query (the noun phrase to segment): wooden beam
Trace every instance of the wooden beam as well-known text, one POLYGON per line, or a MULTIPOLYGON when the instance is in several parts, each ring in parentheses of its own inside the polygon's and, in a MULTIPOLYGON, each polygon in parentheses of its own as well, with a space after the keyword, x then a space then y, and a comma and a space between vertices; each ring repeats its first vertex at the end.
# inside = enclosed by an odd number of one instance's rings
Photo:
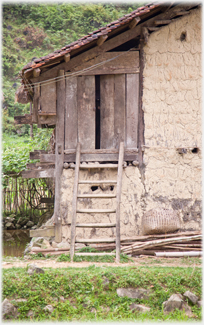
POLYGON ((66 63, 70 61, 70 53, 68 53, 64 55, 64 60, 66 63))
POLYGON ((33 103, 33 107, 32 122, 34 123, 38 123, 38 113, 40 106, 40 86, 41 85, 38 84, 34 85, 34 94, 33 103))
POLYGON ((30 158, 31 160, 40 159, 40 154, 45 154, 48 152, 45 150, 34 150, 34 152, 30 152, 30 158))
POLYGON ((26 114, 23 116, 14 116, 14 120, 15 124, 32 124, 32 115, 30 114, 26 114))
POLYGON ((35 78, 40 76, 41 69, 39 68, 37 68, 33 70, 33 77, 35 77, 35 78))
POLYGON ((108 35, 103 35, 99 37, 97 41, 97 45, 100 46, 105 42, 108 37, 108 35))
POLYGON ((148 28, 147 27, 143 27, 142 30, 142 34, 144 39, 144 43, 147 44, 149 36, 148 28))
POLYGON ((61 242, 62 238, 62 225, 61 227, 62 219, 60 213, 61 190, 61 177, 63 169, 64 157, 64 130, 65 108, 65 83, 64 70, 58 70, 58 77, 60 77, 57 83, 57 111, 56 132, 55 130, 56 138, 55 163, 55 200, 54 209, 55 231, 55 242, 61 242))
POLYGON ((52 228, 38 229, 34 230, 30 230, 30 237, 49 237, 54 236, 54 227, 52 228))
POLYGON ((21 172, 21 176, 24 178, 53 178, 55 173, 55 170, 53 169, 48 169, 46 170, 25 170, 21 172))
POLYGON ((157 31, 159 28, 160 27, 155 27, 152 26, 148 27, 148 30, 151 32, 157 31))
POLYGON ((138 17, 134 18, 133 19, 130 23, 129 26, 130 29, 132 29, 139 23, 141 19, 138 17))
POLYGON ((45 198, 41 197, 40 202, 41 203, 49 203, 47 204, 51 203, 54 203, 54 198, 45 198))

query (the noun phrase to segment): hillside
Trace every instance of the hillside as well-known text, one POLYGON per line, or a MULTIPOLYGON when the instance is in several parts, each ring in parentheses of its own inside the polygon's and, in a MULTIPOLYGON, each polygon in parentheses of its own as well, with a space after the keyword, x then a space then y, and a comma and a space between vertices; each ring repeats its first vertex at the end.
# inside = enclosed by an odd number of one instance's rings
MULTIPOLYGON (((57 4, 49 4, 18 4, 5 4, 2 6, 3 16, 3 109, 2 117, 3 127, 3 132, 9 134, 17 134, 21 136, 29 135, 29 125, 24 126, 14 125, 14 115, 20 115, 29 113, 29 104, 23 105, 15 102, 15 92, 20 84, 19 72, 25 64, 36 58, 43 56, 72 42, 94 30, 134 10, 142 5, 141 3, 111 5, 113 4, 73 4, 69 3, 57 4)), ((36 132, 36 125, 33 131, 36 132)))

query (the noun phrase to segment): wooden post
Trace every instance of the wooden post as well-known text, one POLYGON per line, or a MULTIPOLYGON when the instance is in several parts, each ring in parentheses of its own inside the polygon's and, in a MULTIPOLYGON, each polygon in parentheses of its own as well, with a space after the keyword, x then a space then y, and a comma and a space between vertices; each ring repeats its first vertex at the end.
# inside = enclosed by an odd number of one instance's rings
MULTIPOLYGON (((30 124, 30 136, 32 140, 33 138, 33 124, 30 124)), ((30 113, 32 117, 32 104, 30 101, 30 113)))
POLYGON ((140 171, 144 170, 143 169, 143 153, 142 149, 144 144, 145 144, 144 135, 144 119, 143 102, 142 100, 143 96, 143 79, 144 59, 144 51, 143 49, 144 43, 141 39, 140 44, 140 67, 139 86, 139 113, 138 120, 139 118, 138 127, 138 148, 139 150, 138 155, 140 171))
POLYGON ((70 252, 71 262, 73 262, 74 253, 75 249, 75 238, 76 220, 77 201, 78 187, 79 172, 80 160, 80 143, 77 144, 76 157, 75 175, 74 184, 73 196, 72 207, 72 214, 71 233, 71 239, 70 252))
POLYGON ((32 121, 33 123, 37 123, 38 121, 38 112, 40 104, 40 84, 36 84, 34 87, 34 93, 33 104, 33 108, 32 121))
POLYGON ((119 155, 118 166, 117 185, 117 198, 116 217, 116 262, 120 262, 120 208, 121 196, 122 178, 123 167, 124 151, 124 142, 121 142, 120 144, 119 155))
POLYGON ((56 132, 56 139, 55 162, 55 198, 54 211, 55 233, 55 242, 61 242, 62 238, 62 231, 60 210, 61 184, 61 177, 63 169, 64 157, 64 122, 65 100, 65 78, 63 78, 64 74, 64 70, 59 70, 58 75, 60 78, 57 82, 57 109, 56 132))

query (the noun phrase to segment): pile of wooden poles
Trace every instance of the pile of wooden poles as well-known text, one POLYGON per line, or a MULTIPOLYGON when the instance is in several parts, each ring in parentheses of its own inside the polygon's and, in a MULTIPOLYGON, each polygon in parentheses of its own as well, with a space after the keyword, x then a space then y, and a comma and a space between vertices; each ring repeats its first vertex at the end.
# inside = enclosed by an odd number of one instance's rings
MULTIPOLYGON (((154 235, 150 235, 140 236, 128 238, 121 238, 121 252, 130 256, 148 255, 159 256, 202 256, 202 233, 199 231, 188 231, 186 232, 181 232, 166 234, 154 235)), ((42 249, 38 247, 32 247, 31 254, 41 253, 44 255, 52 255, 69 254, 69 250, 65 248, 54 248, 42 249)), ((105 251, 114 250, 116 246, 115 243, 102 243, 100 244, 91 244, 86 246, 97 249, 97 251, 105 251)))

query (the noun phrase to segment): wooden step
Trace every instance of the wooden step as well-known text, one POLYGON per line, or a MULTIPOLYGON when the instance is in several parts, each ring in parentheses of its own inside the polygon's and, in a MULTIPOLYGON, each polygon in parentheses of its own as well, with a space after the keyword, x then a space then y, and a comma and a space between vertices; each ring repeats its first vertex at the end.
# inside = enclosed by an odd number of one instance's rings
POLYGON ((77 209, 77 211, 75 212, 80 213, 115 213, 116 211, 116 209, 77 209))
POLYGON ((114 168, 114 169, 118 168, 118 164, 80 164, 80 169, 91 169, 102 168, 100 169, 105 168, 114 168))
POLYGON ((75 255, 80 256, 104 256, 108 255, 111 256, 115 256, 115 253, 88 253, 80 252, 82 253, 78 252, 76 253, 75 254, 75 255))
POLYGON ((95 185, 100 184, 117 184, 117 180, 81 180, 77 183, 82 184, 97 184, 95 185))
POLYGON ((103 228, 116 227, 116 223, 95 223, 79 224, 80 223, 76 224, 76 227, 91 228, 103 228))
POLYGON ((112 243, 114 242, 115 244, 116 239, 114 238, 115 239, 111 238, 98 238, 96 239, 76 239, 75 242, 78 243, 112 243))
POLYGON ((117 196, 114 194, 94 194, 90 193, 92 194, 78 194, 78 198, 114 198, 117 196))

